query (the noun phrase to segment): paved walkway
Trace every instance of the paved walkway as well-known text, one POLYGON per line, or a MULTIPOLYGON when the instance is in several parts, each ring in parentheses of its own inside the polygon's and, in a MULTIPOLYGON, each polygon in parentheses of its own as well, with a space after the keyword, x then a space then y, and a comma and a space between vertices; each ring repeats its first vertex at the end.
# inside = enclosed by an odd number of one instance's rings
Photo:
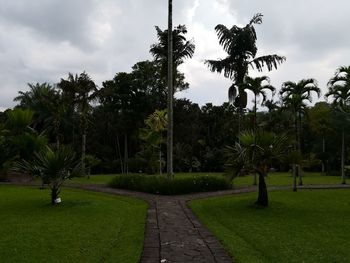
MULTIPOLYGON (((93 191, 133 197, 139 198, 147 201, 149 205, 146 224, 144 246, 141 258, 141 263, 171 263, 175 262, 188 263, 232 263, 232 259, 223 248, 219 241, 204 227, 201 224, 191 210, 187 207, 187 202, 191 200, 196 199, 218 196, 255 192, 258 188, 252 187, 222 191, 173 196, 162 196, 111 188, 101 185, 70 185, 70 187, 93 191)), ((329 189, 350 188, 350 185, 313 185, 308 186, 299 186, 298 189, 329 189)), ((274 190, 291 189, 291 186, 279 186, 275 187, 269 187, 269 190, 274 190)))
MULTIPOLYGON (((171 196, 161 196, 111 188, 99 185, 80 185, 76 187, 88 190, 140 198, 148 202, 149 206, 146 225, 144 247, 141 259, 141 263, 171 263, 169 262, 194 263, 200 262, 207 263, 226 263, 233 262, 231 258, 223 248, 219 241, 205 228, 199 222, 196 217, 186 204, 190 200, 218 196, 254 192, 258 189, 255 187, 251 187, 239 189, 187 195, 171 196)), ((350 185, 317 185, 313 186, 299 186, 298 189, 327 189, 350 188, 350 185)), ((291 189, 290 186, 270 187, 269 190, 274 190, 291 189)))

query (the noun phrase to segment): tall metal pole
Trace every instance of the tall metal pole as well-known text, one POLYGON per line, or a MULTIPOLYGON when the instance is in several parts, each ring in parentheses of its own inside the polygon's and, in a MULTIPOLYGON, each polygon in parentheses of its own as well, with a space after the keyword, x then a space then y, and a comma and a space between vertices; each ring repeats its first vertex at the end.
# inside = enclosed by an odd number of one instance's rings
POLYGON ((173 92, 174 94, 173 87, 173 37, 172 33, 173 29, 172 20, 172 0, 169 0, 168 11, 168 82, 168 99, 167 112, 168 116, 167 139, 167 174, 168 178, 173 178, 173 92))

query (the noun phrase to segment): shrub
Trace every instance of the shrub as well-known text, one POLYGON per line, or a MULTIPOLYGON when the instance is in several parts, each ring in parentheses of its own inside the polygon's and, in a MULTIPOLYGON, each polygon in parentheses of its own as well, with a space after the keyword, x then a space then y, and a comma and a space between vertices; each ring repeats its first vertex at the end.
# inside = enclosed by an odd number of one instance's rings
POLYGON ((227 179, 223 177, 210 175, 176 177, 172 180, 162 176, 133 175, 117 175, 109 184, 110 187, 138 191, 150 193, 154 194, 169 195, 185 194, 197 192, 201 192, 221 190, 230 189, 230 185, 227 179))

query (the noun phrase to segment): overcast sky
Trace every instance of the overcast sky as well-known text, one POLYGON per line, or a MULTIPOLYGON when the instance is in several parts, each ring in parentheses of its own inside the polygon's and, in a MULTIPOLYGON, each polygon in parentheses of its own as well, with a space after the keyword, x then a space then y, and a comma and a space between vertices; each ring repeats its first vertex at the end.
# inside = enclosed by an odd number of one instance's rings
MULTIPOLYGON (((112 79, 115 73, 123 71, 129 72, 131 68, 136 62, 152 58, 149 53, 149 46, 156 41, 155 24, 165 29, 167 22, 167 0, 0 0, 0 110, 14 105, 13 99, 20 90, 27 91, 27 83, 45 82, 56 83, 62 78, 67 78, 68 72, 79 73, 85 70, 100 87, 103 80, 112 79)), ((225 54, 218 42, 214 29, 217 24, 223 24, 228 27, 247 24, 253 15, 259 12, 264 14, 263 24, 257 26, 259 55, 277 54, 287 56, 287 61, 276 71, 259 73, 270 76, 273 86, 280 88, 281 83, 288 80, 297 81, 303 78, 316 78, 324 94, 326 89, 326 83, 340 65, 350 65, 350 36, 348 32, 350 23, 350 2, 345 0, 249 0, 174 0, 174 25, 185 24, 189 30, 187 38, 194 39, 196 46, 195 56, 180 67, 190 85, 190 89, 177 95, 177 97, 185 97, 201 105, 211 101, 218 106, 227 100, 227 90, 231 82, 223 76, 210 72, 202 62, 206 59, 224 58, 225 54)), ((256 76, 260 74, 250 70, 251 75, 256 76)))

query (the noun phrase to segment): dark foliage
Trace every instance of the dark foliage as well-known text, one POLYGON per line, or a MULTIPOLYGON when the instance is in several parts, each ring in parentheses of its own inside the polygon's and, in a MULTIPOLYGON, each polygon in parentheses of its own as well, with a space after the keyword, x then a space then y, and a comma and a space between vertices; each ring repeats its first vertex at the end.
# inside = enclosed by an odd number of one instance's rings
POLYGON ((176 177, 172 180, 166 178, 161 176, 130 175, 126 176, 120 175, 114 178, 109 184, 111 187, 130 190, 151 193, 153 194, 170 195, 186 194, 190 193, 211 191, 224 190, 229 189, 230 185, 226 178, 218 176, 211 176, 207 175, 199 176, 192 176, 176 177))

